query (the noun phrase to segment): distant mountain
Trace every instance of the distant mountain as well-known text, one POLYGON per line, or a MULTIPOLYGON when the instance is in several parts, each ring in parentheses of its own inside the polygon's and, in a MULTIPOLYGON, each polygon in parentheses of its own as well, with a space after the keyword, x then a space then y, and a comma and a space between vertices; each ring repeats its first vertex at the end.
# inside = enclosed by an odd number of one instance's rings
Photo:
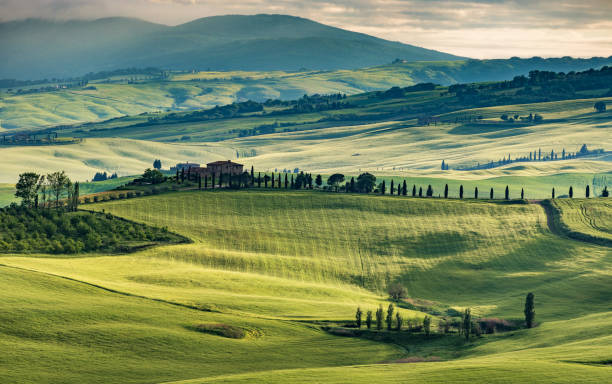
POLYGON ((131 67, 155 67, 184 70, 297 70, 303 68, 322 70, 349 69, 385 64, 397 58, 411 61, 457 60, 461 57, 331 27, 302 18, 282 15, 262 15, 246 16, 232 15, 209 17, 172 27, 129 18, 108 18, 91 21, 78 20, 66 21, 53 21, 37 19, 0 23, 0 48, 3 58, 0 62, 0 78, 34 79, 74 77, 85 73, 131 67))

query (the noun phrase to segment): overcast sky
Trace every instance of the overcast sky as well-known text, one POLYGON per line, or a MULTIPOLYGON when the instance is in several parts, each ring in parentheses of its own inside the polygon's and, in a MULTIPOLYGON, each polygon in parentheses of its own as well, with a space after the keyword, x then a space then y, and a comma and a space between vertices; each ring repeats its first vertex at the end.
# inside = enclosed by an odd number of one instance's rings
POLYGON ((500 58, 514 56, 526 57, 537 56, 549 57, 570 56, 584 57, 612 55, 612 0, 343 0, 337 1, 315 0, 300 1, 296 0, 0 0, 0 20, 4 21, 34 17, 59 19, 82 18, 98 18, 112 16, 129 16, 170 25, 174 25, 202 17, 215 15, 271 13, 288 14, 312 19, 321 23, 459 55, 477 58, 500 58))

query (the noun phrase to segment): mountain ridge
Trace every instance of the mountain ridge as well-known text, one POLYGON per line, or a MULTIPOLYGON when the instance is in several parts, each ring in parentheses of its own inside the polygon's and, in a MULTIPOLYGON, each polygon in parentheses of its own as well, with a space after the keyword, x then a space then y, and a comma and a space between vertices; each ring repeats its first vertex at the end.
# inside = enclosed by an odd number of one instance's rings
POLYGON ((69 77, 77 74, 130 67, 151 66, 180 70, 297 70, 303 68, 322 70, 351 69, 380 65, 399 58, 409 61, 438 60, 458 60, 462 57, 333 27, 295 16, 261 14, 252 16, 242 15, 212 16, 171 27, 134 18, 115 17, 92 20, 75 20, 57 21, 42 19, 30 19, 0 23, 0 49, 6 53, 6 59, 0 65, 0 78, 29 79, 47 77, 69 77))

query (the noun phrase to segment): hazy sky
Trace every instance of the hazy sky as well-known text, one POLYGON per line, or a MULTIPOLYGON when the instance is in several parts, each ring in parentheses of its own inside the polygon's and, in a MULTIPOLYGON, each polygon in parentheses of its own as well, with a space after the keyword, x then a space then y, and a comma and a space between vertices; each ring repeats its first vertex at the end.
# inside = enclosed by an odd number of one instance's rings
POLYGON ((612 0, 361 0, 343 0, 337 1, 315 0, 304 1, 292 0, 0 0, 0 21, 36 17, 59 19, 122 16, 136 17, 151 21, 172 25, 207 16, 229 14, 279 13, 305 17, 327 24, 380 37, 474 58, 549 56, 612 56, 612 0))

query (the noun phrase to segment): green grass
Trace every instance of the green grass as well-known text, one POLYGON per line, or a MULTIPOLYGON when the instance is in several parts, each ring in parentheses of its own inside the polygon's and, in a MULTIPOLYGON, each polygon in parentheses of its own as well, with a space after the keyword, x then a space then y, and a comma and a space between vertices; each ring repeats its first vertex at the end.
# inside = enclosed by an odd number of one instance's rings
MULTIPOLYGON (((16 368, 8 372, 0 371, 0 381, 41 382, 49 381, 78 382, 347 382, 474 382, 607 382, 612 376, 611 368, 600 363, 612 360, 609 282, 612 277, 612 253, 609 248, 557 236, 548 230, 546 213, 538 204, 506 204, 498 202, 405 198, 311 192, 251 191, 181 192, 87 205, 88 209, 101 210, 151 225, 162 226, 194 240, 193 244, 160 247, 125 256, 94 255, 76 258, 8 255, 0 258, 0 264, 19 268, 0 267, 6 279, 0 280, 0 299, 6 304, 0 314, 0 345, 11 353, 2 355, 2 363, 16 368), (495 316, 520 320, 525 293, 532 291, 536 296, 537 328, 487 336, 464 344, 455 336, 430 343, 407 339, 398 345, 359 338, 327 335, 309 321, 315 320, 351 320, 357 305, 368 311, 385 302, 387 285, 399 281, 407 287, 410 297, 434 301, 435 307, 472 308, 476 316, 495 316), (219 324, 247 331, 241 340, 193 331, 200 324, 219 324), (451 361, 402 364, 378 364, 405 358, 426 358, 434 356, 451 361), (57 371, 59 363, 69 368, 57 371)), ((609 209, 603 202, 591 200, 603 214, 604 226, 609 209)), ((404 318, 420 317, 424 314, 401 308, 404 318)), ((571 217, 579 206, 568 206, 562 211, 571 217)))
POLYGON ((603 244, 612 245, 612 204, 608 198, 601 198, 599 199, 556 199, 550 203, 554 208, 555 220, 560 230, 572 237, 589 241, 600 242, 603 244))

